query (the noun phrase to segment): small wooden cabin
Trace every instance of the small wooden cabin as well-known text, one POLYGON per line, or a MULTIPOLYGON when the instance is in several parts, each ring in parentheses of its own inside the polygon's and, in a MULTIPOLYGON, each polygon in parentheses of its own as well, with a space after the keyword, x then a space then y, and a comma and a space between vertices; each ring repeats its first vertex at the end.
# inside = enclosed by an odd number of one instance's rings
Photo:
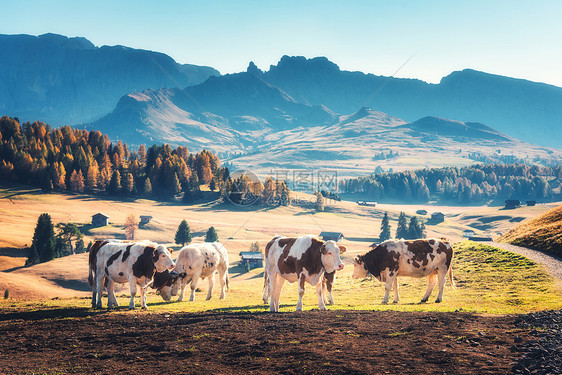
POLYGON ((139 227, 141 227, 147 224, 151 221, 152 217, 153 216, 145 215, 141 215, 140 218, 139 227))
POLYGON ((517 208, 521 206, 521 202, 518 200, 506 200, 505 203, 505 209, 512 209, 517 208))
POLYGON ((324 241, 334 240, 332 241, 338 242, 342 240, 343 240, 344 236, 343 233, 339 232, 322 232, 321 231, 320 236, 324 241))
POLYGON ((435 212, 431 214, 431 219, 433 222, 437 222, 437 223, 445 221, 444 220, 445 215, 443 213, 439 212, 435 212))
POLYGON ((92 222, 91 220, 92 225, 96 227, 107 226, 108 224, 108 222, 109 216, 106 215, 102 213, 97 213, 93 215, 92 216, 92 222))
POLYGON ((249 265, 249 269, 263 267, 264 256, 260 252, 256 252, 244 251, 239 253, 239 254, 241 258, 240 264, 243 266, 248 267, 249 265))

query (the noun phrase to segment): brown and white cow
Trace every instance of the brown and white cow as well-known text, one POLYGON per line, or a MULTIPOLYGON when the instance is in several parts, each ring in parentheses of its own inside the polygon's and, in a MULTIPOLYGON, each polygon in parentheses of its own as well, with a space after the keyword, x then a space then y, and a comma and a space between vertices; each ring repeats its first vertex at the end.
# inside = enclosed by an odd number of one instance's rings
POLYGON ((298 281, 299 298, 296 307, 296 311, 302 311, 302 300, 305 290, 305 281, 316 287, 318 298, 319 310, 326 310, 321 279, 325 272, 329 273, 345 268, 340 256, 347 249, 343 246, 339 246, 333 241, 324 242, 311 235, 307 235, 296 238, 274 237, 267 245, 265 251, 265 261, 264 280, 267 280, 268 288, 264 288, 264 301, 270 300, 270 312, 279 312, 280 295, 286 280, 292 283, 298 281))
POLYGON ((128 309, 134 309, 135 305, 134 299, 137 291, 137 285, 140 286, 140 293, 141 307, 147 310, 145 289, 152 281, 156 271, 162 272, 175 267, 170 252, 165 246, 147 241, 130 243, 120 242, 97 241, 91 246, 89 257, 89 273, 88 280, 92 290, 92 308, 102 308, 101 300, 104 284, 107 283, 108 299, 108 309, 118 306, 114 291, 114 283, 129 283, 131 297, 128 309))
POLYGON ((441 302, 443 298, 443 293, 447 272, 453 287, 455 286, 453 279, 452 268, 453 250, 451 244, 445 240, 431 239, 421 239, 412 241, 400 240, 388 240, 382 243, 372 250, 355 258, 353 275, 354 279, 366 277, 370 274, 385 284, 385 295, 382 302, 384 304, 388 303, 390 290, 394 287, 394 303, 399 303, 398 276, 408 276, 417 278, 428 277, 428 286, 421 302, 427 302, 438 279, 439 285, 439 292, 435 303, 441 302))
POLYGON ((228 269, 229 262, 227 252, 224 246, 218 242, 208 243, 191 244, 181 249, 176 260, 176 265, 173 271, 169 272, 159 273, 155 276, 155 282, 153 286, 165 301, 170 301, 171 297, 177 295, 180 288, 178 301, 182 301, 187 284, 190 283, 191 288, 190 301, 194 301, 198 280, 208 278, 209 288, 208 286, 207 300, 211 299, 215 281, 215 275, 218 271, 221 288, 220 299, 225 299, 225 287, 228 288, 228 280, 229 282, 228 269))

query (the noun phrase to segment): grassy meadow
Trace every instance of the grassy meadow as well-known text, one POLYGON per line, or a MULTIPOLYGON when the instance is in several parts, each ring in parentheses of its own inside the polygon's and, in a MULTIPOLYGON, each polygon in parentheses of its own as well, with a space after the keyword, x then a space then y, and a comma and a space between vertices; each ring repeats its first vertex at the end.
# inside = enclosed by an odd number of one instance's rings
MULTIPOLYGON (((343 243, 349 249, 342 258, 347 267, 338 275, 333 292, 336 304, 327 309, 426 311, 466 311, 482 313, 520 313, 547 309, 562 308, 562 295, 543 268, 524 257, 484 245, 462 241, 462 231, 475 223, 486 223, 495 229, 513 227, 516 222, 544 213, 556 204, 525 207, 507 212, 498 207, 473 207, 398 205, 358 206, 353 202, 334 202, 319 214, 310 208, 299 206, 235 210, 217 201, 188 206, 144 200, 121 201, 83 195, 44 194, 35 189, 10 186, 0 188, 0 293, 9 290, 9 298, 0 300, 0 311, 60 309, 89 309, 90 303, 87 282, 87 254, 72 255, 29 267, 24 267, 26 252, 22 249, 30 243, 37 217, 43 212, 50 213, 54 222, 76 222, 83 228, 86 243, 96 238, 124 238, 123 223, 127 215, 153 215, 153 220, 148 226, 137 231, 136 238, 153 240, 178 248, 172 241, 179 222, 186 218, 191 228, 194 242, 202 242, 205 231, 212 225, 228 250, 230 263, 230 289, 225 300, 218 300, 218 282, 212 300, 206 302, 207 280, 200 281, 194 302, 166 302, 151 292, 148 301, 150 312, 186 312, 207 310, 264 312, 269 308, 262 303, 263 269, 255 269, 248 272, 239 267, 239 252, 247 250, 252 242, 258 241, 262 249, 275 233, 291 236, 328 231, 342 231, 346 237, 343 243), (385 286, 374 279, 352 280, 352 261, 355 255, 367 252, 371 243, 377 240, 382 215, 388 211, 393 233, 400 210, 412 215, 419 208, 446 213, 445 222, 427 226, 428 237, 446 237, 455 242, 454 277, 458 287, 454 290, 447 281, 443 303, 435 304, 436 288, 428 303, 419 304, 426 287, 426 279, 400 278, 400 304, 381 305, 385 286), (90 215, 101 211, 110 216, 110 226, 94 229, 89 225, 90 215)), ((281 298, 281 311, 294 311, 297 299, 297 285, 286 283, 281 298)), ((304 301, 304 310, 317 309, 316 289, 308 285, 304 301)), ((124 285, 117 292, 120 308, 117 313, 128 313, 128 286, 124 285)))

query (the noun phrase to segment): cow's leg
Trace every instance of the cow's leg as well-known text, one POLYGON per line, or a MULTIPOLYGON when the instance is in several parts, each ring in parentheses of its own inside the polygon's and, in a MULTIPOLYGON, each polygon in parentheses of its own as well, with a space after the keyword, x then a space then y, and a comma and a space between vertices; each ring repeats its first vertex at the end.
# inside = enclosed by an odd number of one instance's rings
POLYGON ((328 303, 332 305, 335 304, 332 293, 332 289, 334 281, 336 276, 334 270, 334 273, 332 277, 326 280, 326 285, 327 297, 328 303))
POLYGON ((146 287, 140 286, 139 285, 140 293, 141 310, 146 310, 148 309, 147 304, 146 287))
POLYGON ((394 298, 393 303, 396 304, 399 302, 399 291, 398 280, 396 276, 394 279, 393 285, 394 293, 394 298))
POLYGON ((305 278, 304 274, 301 273, 299 280, 298 291, 298 301, 296 307, 296 311, 302 311, 302 299, 304 295, 305 291, 305 278))
POLYGON ((319 306, 319 310, 321 311, 325 311, 326 310, 326 306, 324 303, 324 299, 322 282, 320 282, 316 284, 316 289, 318 297, 319 306))
POLYGON ((112 309, 114 306, 118 306, 114 292, 114 288, 115 282, 109 278, 108 279, 107 289, 108 299, 108 309, 112 309))
POLYGON ((227 268, 221 268, 219 271, 219 280, 221 287, 220 299, 224 299, 225 298, 226 282, 227 278, 228 270, 227 268))
POLYGON ((385 285, 385 294, 383 299, 382 304, 387 304, 389 300, 389 295, 394 283, 396 276, 389 276, 386 278, 385 285))
POLYGON ((264 277, 263 294, 262 296, 264 304, 268 304, 270 296, 269 278, 268 275, 267 270, 264 270, 264 277))
POLYGON ((270 312, 279 312, 280 304, 280 297, 285 281, 285 280, 281 275, 277 274, 270 278, 270 312))
POLYGON ((322 288, 322 292, 324 304, 326 305, 330 302, 328 300, 327 281, 325 278, 325 276, 323 276, 321 280, 322 288))
POLYGON ((189 301, 194 301, 195 293, 196 287, 197 289, 197 284, 199 280, 201 272, 197 272, 199 273, 194 274, 190 284, 191 290, 190 298, 189 301))
POLYGON ((215 282, 215 273, 213 273, 208 279, 208 292, 206 300, 210 300, 212 297, 212 292, 214 288, 215 282))
POLYGON ((427 280, 428 280, 428 284, 426 292, 423 297, 421 301, 422 302, 427 302, 432 292, 432 291, 436 284, 437 280, 437 274, 435 273, 431 273, 433 274, 428 275, 427 280))
MULTIPOLYGON (((130 293, 131 297, 130 298, 129 309, 132 310, 135 308, 135 298, 137 291, 137 286, 136 281, 134 278, 130 278, 129 281, 130 289, 130 293)), ((142 306, 142 302, 141 300, 141 304, 142 306)))
POLYGON ((96 272, 96 291, 97 295, 96 308, 102 308, 102 296, 105 279, 106 278, 105 273, 101 272, 100 273, 98 269, 98 272, 96 272))
POLYGON ((95 272, 93 278, 92 291, 92 295, 91 306, 94 310, 97 306, 96 304, 97 296, 97 277, 95 272))
POLYGON ((444 288, 446 281, 446 277, 448 270, 444 267, 440 267, 440 268, 438 272, 438 276, 439 290, 437 298, 435 302, 438 303, 442 302, 443 296, 444 288))

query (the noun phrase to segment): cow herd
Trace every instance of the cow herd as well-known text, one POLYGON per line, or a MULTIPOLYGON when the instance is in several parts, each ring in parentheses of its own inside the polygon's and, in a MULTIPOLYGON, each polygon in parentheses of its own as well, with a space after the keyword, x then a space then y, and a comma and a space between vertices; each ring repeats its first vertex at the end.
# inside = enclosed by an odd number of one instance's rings
MULTIPOLYGON (((151 241, 134 242, 114 240, 97 241, 92 245, 89 255, 89 283, 92 289, 92 308, 102 308, 102 293, 105 287, 107 291, 109 309, 119 306, 113 290, 115 283, 129 283, 131 297, 128 309, 135 309, 135 297, 139 288, 141 309, 147 309, 146 298, 147 287, 151 287, 166 301, 179 294, 178 301, 183 301, 185 289, 189 283, 191 291, 189 300, 194 301, 198 280, 208 278, 207 300, 211 298, 217 273, 221 287, 220 298, 224 299, 229 282, 228 267, 229 263, 227 251, 220 242, 193 244, 183 247, 174 262, 171 256, 172 250, 151 241)), ((311 235, 294 238, 276 236, 266 245, 265 252, 263 303, 269 303, 271 312, 279 312, 281 292, 286 280, 290 283, 298 282, 298 299, 296 310, 302 312, 302 301, 307 283, 316 288, 319 310, 326 310, 326 305, 334 303, 332 288, 337 271, 343 270, 344 266, 341 256, 347 249, 333 241, 322 241, 311 235)), ((365 254, 354 257, 352 278, 357 279, 371 276, 385 284, 385 293, 382 304, 388 303, 390 291, 394 290, 394 303, 399 303, 398 276, 427 277, 428 283, 427 289, 421 301, 427 302, 435 286, 440 284, 436 303, 442 302, 447 274, 454 288, 452 269, 453 250, 449 241, 434 239, 414 240, 387 240, 365 254)))

